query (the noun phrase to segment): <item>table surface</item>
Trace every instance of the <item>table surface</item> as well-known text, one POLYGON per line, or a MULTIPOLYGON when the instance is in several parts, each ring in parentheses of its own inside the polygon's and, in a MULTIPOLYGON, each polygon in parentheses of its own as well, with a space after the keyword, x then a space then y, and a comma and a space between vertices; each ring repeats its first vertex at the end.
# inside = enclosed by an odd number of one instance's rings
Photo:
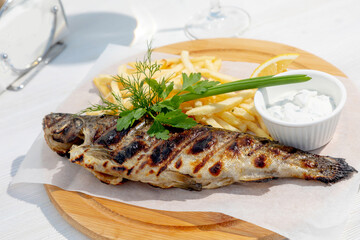
MULTIPOLYGON (((51 203, 42 185, 36 184, 24 184, 10 185, 10 181, 17 171, 33 141, 41 131, 41 122, 44 115, 53 111, 63 101, 82 79, 109 42, 146 50, 146 44, 151 38, 153 47, 189 40, 185 34, 183 28, 188 19, 199 11, 207 8, 210 1, 200 0, 196 1, 186 0, 171 1, 161 0, 108 0, 99 2, 98 0, 62 0, 67 17, 70 32, 65 40, 67 47, 63 53, 37 74, 36 78, 21 92, 6 92, 0 95, 0 147, 2 158, 0 162, 0 213, 0 239, 86 239, 86 237, 69 225, 58 213, 51 203)), ((330 62, 341 70, 360 87, 358 68, 360 60, 360 2, 356 0, 313 0, 275 0, 271 1, 263 0, 244 1, 222 0, 222 5, 238 6, 246 10, 251 15, 251 27, 240 37, 273 41, 294 46, 312 53, 330 62)), ((360 194, 358 194, 341 239, 360 239, 360 194)))

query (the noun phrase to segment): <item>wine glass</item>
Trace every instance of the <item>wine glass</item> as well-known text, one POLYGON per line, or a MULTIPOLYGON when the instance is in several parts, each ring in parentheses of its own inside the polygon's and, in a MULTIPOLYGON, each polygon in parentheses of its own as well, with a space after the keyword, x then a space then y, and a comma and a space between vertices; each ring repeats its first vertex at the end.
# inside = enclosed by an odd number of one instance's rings
POLYGON ((185 26, 185 31, 188 36, 194 39, 213 38, 237 37, 247 29, 250 24, 250 17, 248 13, 242 9, 237 7, 231 6, 221 6, 219 0, 210 0, 210 10, 199 13, 191 18, 185 26))

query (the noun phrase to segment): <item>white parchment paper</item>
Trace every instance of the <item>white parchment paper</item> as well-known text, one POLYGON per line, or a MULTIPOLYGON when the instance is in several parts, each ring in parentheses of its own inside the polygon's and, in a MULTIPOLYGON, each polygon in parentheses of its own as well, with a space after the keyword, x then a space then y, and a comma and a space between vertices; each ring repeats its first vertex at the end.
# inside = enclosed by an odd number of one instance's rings
MULTIPOLYGON (((102 183, 86 170, 51 151, 46 144, 41 133, 32 146, 13 180, 13 184, 22 182, 52 184, 67 190, 76 191, 117 201, 149 208, 174 211, 205 211, 220 212, 247 221, 274 231, 291 239, 339 239, 342 232, 354 198, 358 191, 360 179, 359 174, 355 174, 349 179, 342 181, 330 186, 313 181, 307 181, 296 179, 283 179, 262 183, 235 184, 215 190, 204 190, 200 192, 188 191, 180 189, 158 189, 142 183, 131 182, 118 186, 111 186, 102 183)), ((360 135, 360 113, 358 109, 360 105, 359 94, 355 86, 349 79, 340 78, 348 90, 348 99, 335 135, 330 143, 315 152, 320 154, 346 158, 347 163, 360 170, 360 149, 357 141, 360 135)), ((86 107, 91 103, 97 103, 99 99, 97 91, 92 84, 92 79, 99 74, 116 74, 117 68, 120 64, 136 60, 142 60, 144 52, 116 45, 109 45, 100 57, 81 84, 56 111, 74 113, 86 107)), ((236 62, 224 62, 222 72, 230 74, 240 78, 247 78, 257 65, 252 63, 236 62)), ((169 56, 165 54, 153 53, 153 59, 169 56)))

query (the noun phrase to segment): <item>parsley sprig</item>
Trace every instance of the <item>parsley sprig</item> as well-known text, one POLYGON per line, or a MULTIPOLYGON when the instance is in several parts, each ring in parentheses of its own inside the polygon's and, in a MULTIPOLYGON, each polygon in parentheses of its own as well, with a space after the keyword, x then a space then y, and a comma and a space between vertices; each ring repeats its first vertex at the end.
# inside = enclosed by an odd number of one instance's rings
POLYGON ((152 118, 153 122, 147 133, 151 136, 165 140, 169 138, 169 131, 166 126, 178 128, 187 129, 194 127, 197 123, 194 119, 190 118, 179 109, 181 103, 197 99, 226 93, 240 90, 264 87, 283 84, 294 83, 310 80, 311 78, 305 75, 290 75, 279 77, 269 76, 240 80, 224 84, 220 84, 216 81, 202 80, 200 73, 182 74, 183 83, 181 88, 176 94, 171 97, 168 96, 174 91, 174 83, 169 81, 169 77, 155 80, 154 75, 159 71, 161 66, 156 62, 151 61, 152 50, 149 48, 147 53, 143 61, 139 61, 135 63, 136 73, 125 77, 119 75, 114 76, 114 80, 118 81, 129 94, 133 108, 129 109, 124 106, 122 98, 114 93, 111 93, 115 100, 115 104, 101 97, 102 104, 96 104, 82 111, 82 113, 86 112, 101 111, 109 111, 118 114, 117 129, 119 131, 131 127, 135 121, 145 116, 152 118))
MULTIPOLYGON (((134 103, 134 109, 120 112, 120 117, 117 123, 117 130, 122 130, 132 126, 133 123, 145 115, 150 117, 153 119, 153 123, 147 133, 151 136, 166 140, 169 136, 169 130, 164 126, 171 126, 177 128, 188 129, 194 127, 197 123, 196 121, 189 117, 179 109, 180 105, 184 101, 180 94, 186 93, 203 94, 210 88, 220 83, 218 82, 205 80, 201 80, 201 73, 192 73, 189 75, 182 73, 183 80, 182 89, 175 94, 175 95, 168 99, 167 98, 172 91, 174 86, 174 82, 168 82, 168 79, 163 79, 159 82, 151 78, 151 74, 138 82, 138 79, 134 79, 139 90, 136 92, 132 93, 132 101, 134 103), (148 94, 145 94, 144 83, 147 83, 149 87, 148 94), (136 102, 136 99, 142 100, 136 102)), ((124 78, 118 76, 117 79, 127 90, 128 81, 124 81, 124 78)), ((150 65, 155 65, 158 63, 154 63, 150 65)))
POLYGON ((114 80, 120 83, 130 96, 130 100, 134 109, 127 109, 123 103, 123 99, 113 92, 111 93, 117 103, 112 103, 101 96, 102 104, 96 104, 82 111, 82 113, 86 112, 101 111, 108 111, 119 114, 119 118, 117 122, 117 130, 119 131, 131 127, 135 121, 145 116, 153 118, 153 123, 147 132, 151 136, 166 140, 169 136, 169 130, 164 126, 171 126, 177 128, 188 129, 193 127, 198 123, 189 117, 179 109, 180 105, 184 101, 181 95, 185 93, 202 94, 219 83, 215 81, 201 80, 201 73, 182 74, 183 80, 182 88, 176 94, 169 98, 169 94, 174 90, 174 82, 169 82, 169 78, 164 77, 157 81, 153 76, 159 71, 161 66, 156 62, 151 61, 151 51, 150 47, 143 61, 135 62, 136 73, 125 77, 119 75, 114 76, 114 80))

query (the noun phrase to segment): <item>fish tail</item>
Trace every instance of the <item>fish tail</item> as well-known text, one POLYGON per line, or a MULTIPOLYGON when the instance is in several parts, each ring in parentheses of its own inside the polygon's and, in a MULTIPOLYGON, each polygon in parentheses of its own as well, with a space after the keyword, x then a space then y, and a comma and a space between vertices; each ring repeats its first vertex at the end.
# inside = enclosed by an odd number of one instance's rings
POLYGON ((345 179, 354 173, 357 173, 357 170, 351 166, 347 164, 347 163, 344 158, 336 158, 328 156, 321 156, 315 167, 317 173, 313 175, 314 174, 305 174, 304 178, 308 180, 317 180, 328 184, 335 183, 341 180, 345 179))
POLYGON ((328 160, 329 163, 333 163, 330 165, 326 164, 322 170, 325 177, 321 177, 315 178, 318 180, 325 183, 335 183, 350 176, 351 174, 355 173, 359 172, 358 171, 347 163, 344 158, 335 158, 328 156, 324 156, 324 158, 328 160))

